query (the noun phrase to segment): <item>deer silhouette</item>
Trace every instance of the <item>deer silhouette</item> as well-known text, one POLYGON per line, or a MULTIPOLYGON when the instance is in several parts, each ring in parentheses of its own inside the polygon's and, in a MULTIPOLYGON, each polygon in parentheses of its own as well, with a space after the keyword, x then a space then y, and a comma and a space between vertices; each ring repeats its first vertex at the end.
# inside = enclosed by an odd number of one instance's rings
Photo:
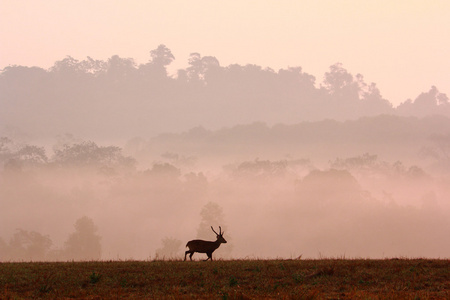
POLYGON ((186 257, 188 253, 190 253, 189 257, 192 262, 192 257, 195 252, 200 253, 206 253, 208 257, 205 261, 209 259, 213 260, 212 258, 212 254, 221 244, 222 243, 227 243, 227 242, 223 237, 224 232, 222 232, 220 225, 219 228, 219 235, 218 233, 214 231, 213 227, 211 226, 212 231, 216 234, 217 241, 192 240, 190 241, 185 245, 190 249, 185 252, 185 256, 184 261, 186 261, 186 257))

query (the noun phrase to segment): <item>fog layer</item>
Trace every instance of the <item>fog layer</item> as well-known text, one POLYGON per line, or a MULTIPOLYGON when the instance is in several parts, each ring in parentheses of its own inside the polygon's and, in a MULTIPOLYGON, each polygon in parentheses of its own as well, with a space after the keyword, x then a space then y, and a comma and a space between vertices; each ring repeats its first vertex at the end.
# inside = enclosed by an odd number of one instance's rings
POLYGON ((448 257, 450 252, 450 104, 447 95, 433 86, 428 90, 396 107, 383 98, 375 83, 367 84, 361 74, 354 76, 340 64, 332 65, 321 83, 298 67, 276 71, 253 65, 221 67, 216 57, 191 54, 188 67, 171 78, 165 69, 175 58, 167 46, 162 45, 150 52, 150 62, 137 66, 132 59, 113 56, 107 62, 88 58, 82 61, 68 57, 46 70, 35 67, 9 66, 0 75, 0 260, 57 260, 182 258, 187 240, 198 238, 214 241, 215 235, 209 226, 222 227, 227 244, 223 244, 214 255, 223 258, 281 258, 354 257, 372 258, 391 257, 448 257))
POLYGON ((374 117, 350 123, 334 122, 333 129, 325 130, 335 138, 327 138, 322 129, 327 123, 304 123, 292 127, 244 126, 216 131, 198 130, 150 139, 130 140, 125 151, 116 146, 99 146, 95 143, 75 140, 66 135, 64 142, 56 143, 50 156, 39 146, 21 145, 9 139, 2 138, 2 163, 0 189, 2 205, 0 231, 2 260, 23 259, 127 259, 180 258, 184 253, 184 245, 188 240, 198 238, 214 240, 215 236, 209 226, 222 226, 228 243, 221 246, 215 255, 226 258, 362 257, 367 258, 398 257, 447 257, 450 249, 449 174, 449 135, 442 134, 449 128, 447 118, 414 119, 399 117, 390 118, 390 130, 382 130, 387 117, 374 117), (86 247, 94 251, 70 256, 70 241, 75 241, 74 234, 92 239, 86 247), (352 156, 332 155, 361 151, 379 140, 385 141, 384 147, 397 154, 398 159, 379 148, 381 155, 365 152, 352 156), (360 129, 366 123, 378 125, 377 133, 360 129), (74 228, 84 217, 87 229, 74 228), (92 242, 101 244, 101 254, 96 254, 92 242), (395 135, 404 128, 414 127, 408 134, 395 135), (357 131, 371 134, 367 142, 357 131), (18 249, 24 254, 20 257, 14 256, 18 249))

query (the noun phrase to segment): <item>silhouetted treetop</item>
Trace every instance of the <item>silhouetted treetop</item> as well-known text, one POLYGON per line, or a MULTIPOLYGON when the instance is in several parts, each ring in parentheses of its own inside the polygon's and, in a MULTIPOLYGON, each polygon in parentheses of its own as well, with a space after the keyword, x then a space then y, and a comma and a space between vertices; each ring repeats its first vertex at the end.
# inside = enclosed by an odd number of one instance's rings
POLYGON ((47 256, 51 246, 52 246, 52 242, 50 238, 39 233, 34 231, 30 232, 22 229, 17 229, 15 233, 11 239, 8 248, 6 248, 7 252, 5 256, 13 260, 27 260, 42 261, 48 258, 47 256))
POLYGON ((97 233, 97 228, 91 218, 84 216, 76 221, 74 225, 76 231, 70 234, 65 244, 64 254, 68 258, 78 260, 97 260, 101 258, 101 246, 100 242, 101 238, 97 233))
POLYGON ((352 75, 345 69, 343 67, 341 63, 338 63, 330 66, 330 71, 325 73, 324 78, 324 85, 328 92, 333 95, 338 95, 342 97, 345 96, 357 96, 358 88, 357 84, 354 80, 352 75))
POLYGON ((397 109, 401 115, 415 115, 423 117, 424 116, 438 114, 449 116, 450 112, 450 105, 448 96, 444 93, 439 92, 439 90, 433 85, 428 92, 423 92, 413 101, 410 99, 400 104, 397 109))
POLYGON ((170 49, 169 49, 164 45, 160 44, 156 49, 150 51, 151 61, 152 64, 157 65, 163 66, 165 67, 171 64, 171 63, 175 58, 172 53, 170 49))

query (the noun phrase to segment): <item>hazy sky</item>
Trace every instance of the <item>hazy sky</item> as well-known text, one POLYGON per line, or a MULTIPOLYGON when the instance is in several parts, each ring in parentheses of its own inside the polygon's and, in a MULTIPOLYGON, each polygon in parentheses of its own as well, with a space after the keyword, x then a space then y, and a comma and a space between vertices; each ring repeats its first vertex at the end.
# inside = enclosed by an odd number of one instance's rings
POLYGON ((115 54, 136 59, 137 63, 146 63, 149 58, 149 51, 164 43, 176 57, 170 72, 186 67, 189 54, 194 52, 217 57, 223 67, 233 63, 244 64, 251 63, 275 69, 299 66, 306 72, 316 76, 317 82, 321 82, 330 65, 340 61, 351 74, 362 73, 367 83, 376 82, 384 97, 397 104, 409 98, 415 98, 420 92, 428 91, 431 85, 436 85, 440 91, 450 95, 450 1, 380 0, 369 1, 355 0, 306 1, 238 0, 234 1, 202 0, 121 1, 107 0, 0 0, 0 69, 10 65, 37 66, 47 68, 67 55, 82 60, 87 56, 105 60, 115 54))

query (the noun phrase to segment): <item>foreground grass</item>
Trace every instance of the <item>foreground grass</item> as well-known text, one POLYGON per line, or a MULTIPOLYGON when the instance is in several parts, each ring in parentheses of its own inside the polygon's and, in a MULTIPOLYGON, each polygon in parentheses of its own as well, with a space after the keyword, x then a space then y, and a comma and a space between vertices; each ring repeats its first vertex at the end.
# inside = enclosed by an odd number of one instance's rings
POLYGON ((247 299, 256 298, 318 299, 450 299, 450 260, 405 259, 395 260, 364 260, 325 259, 321 260, 242 260, 206 262, 154 261, 71 262, 57 263, 0 263, 0 299, 40 298, 127 299, 145 298, 184 299, 196 298, 213 299, 247 299))

